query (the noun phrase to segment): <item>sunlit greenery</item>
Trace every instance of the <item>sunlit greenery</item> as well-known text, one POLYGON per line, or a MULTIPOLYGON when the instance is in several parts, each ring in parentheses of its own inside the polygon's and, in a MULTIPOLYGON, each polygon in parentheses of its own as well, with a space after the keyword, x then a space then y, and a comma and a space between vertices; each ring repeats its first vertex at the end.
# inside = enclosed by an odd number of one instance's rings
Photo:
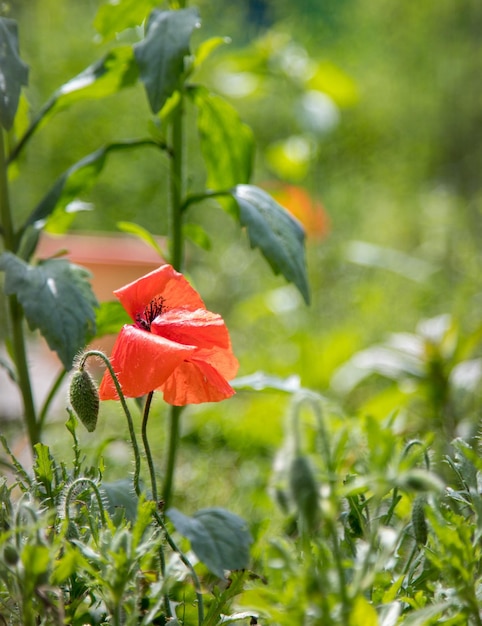
MULTIPOLYGON (((480 95, 482 6, 469 0, 396 4, 383 0, 227 2, 199 0, 202 27, 192 37, 194 52, 212 36, 212 52, 189 79, 220 93, 252 130, 256 149, 252 182, 269 192, 305 223, 311 303, 308 307, 296 287, 273 273, 258 250, 250 250, 248 235, 212 197, 187 208, 188 223, 202 227, 187 244, 185 268, 210 309, 224 315, 240 365, 236 397, 218 405, 191 407, 183 414, 181 446, 175 486, 175 506, 189 515, 202 507, 225 506, 246 519, 254 538, 250 581, 235 580, 232 598, 197 564, 205 589, 227 595, 207 609, 259 616, 260 623, 285 624, 481 624, 479 441, 482 364, 481 180, 482 150, 480 95), (294 467, 303 475, 298 483, 293 479, 294 467)), ((38 131, 12 170, 11 194, 20 224, 63 172, 104 145, 131 139, 160 138, 140 81, 105 98, 74 102, 38 131)), ((30 67, 29 82, 17 116, 18 134, 58 88, 113 48, 139 40, 141 32, 124 32, 117 42, 99 34, 101 0, 18 0, 0 9, 18 21, 21 56, 30 67)), ((7 589, 18 586, 15 599, 2 590, 0 610, 16 601, 51 618, 49 603, 33 593, 49 574, 51 584, 64 584, 77 566, 101 590, 103 578, 114 586, 116 567, 125 577, 125 590, 134 585, 126 573, 131 566, 145 572, 144 587, 129 591, 135 599, 119 601, 127 616, 137 601, 153 608, 160 581, 149 577, 154 557, 150 546, 140 539, 144 503, 140 502, 136 544, 124 553, 129 563, 118 564, 112 553, 88 552, 124 540, 128 520, 104 523, 101 539, 85 535, 85 554, 57 559, 61 544, 47 547, 42 536, 8 563, 8 550, 18 539, 3 527, 2 543, 5 556, 0 575, 7 589), (39 562, 29 589, 21 587, 32 562, 39 562)), ((119 221, 134 222, 158 237, 168 235, 169 155, 145 147, 111 151, 100 177, 79 196, 94 209, 74 215, 71 231, 119 232, 119 221)), ((86 455, 85 467, 101 465, 107 481, 124 480, 132 468, 126 428, 116 406, 109 402, 103 404, 95 437, 69 424, 86 455)), ((49 525, 69 480, 63 456, 68 438, 65 413, 50 416, 44 427, 56 468, 49 480, 56 504, 30 515, 3 486, 4 516, 16 514, 19 527, 33 537, 39 524, 49 525)), ((206 176, 193 97, 186 107, 188 194, 203 192, 206 176)), ((155 399, 150 423, 155 461, 163 468, 167 431, 167 408, 155 399)), ((176 575, 174 562, 168 592, 185 607, 184 624, 196 623, 194 589, 184 596, 188 573, 176 575)), ((79 492, 76 522, 92 526, 92 495, 79 492)), ((107 584, 102 591, 107 607, 116 593, 107 584)), ((104 623, 86 608, 84 618, 93 624, 104 623)), ((36 468, 36 498, 44 498, 36 468)), ((137 430, 142 417, 132 401, 137 430)), ((16 424, 4 428, 16 439, 16 424)))

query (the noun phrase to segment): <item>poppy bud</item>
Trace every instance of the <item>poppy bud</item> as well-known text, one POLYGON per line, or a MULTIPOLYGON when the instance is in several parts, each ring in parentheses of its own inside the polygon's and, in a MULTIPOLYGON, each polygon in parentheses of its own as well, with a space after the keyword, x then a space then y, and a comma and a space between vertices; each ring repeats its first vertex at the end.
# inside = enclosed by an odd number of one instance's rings
POLYGON ((319 496, 318 487, 309 461, 306 456, 300 455, 294 458, 291 465, 289 478, 290 482, 291 495, 298 509, 301 518, 304 522, 308 530, 313 531, 318 523, 319 513, 319 496))
POLYGON ((412 525, 417 545, 421 546, 426 544, 428 536, 428 531, 424 508, 425 504, 425 498, 419 496, 414 501, 412 509, 412 525))
POLYGON ((99 410, 99 396, 97 387, 91 375, 84 369, 79 369, 73 375, 71 379, 69 392, 71 405, 77 416, 89 432, 95 431, 99 410))

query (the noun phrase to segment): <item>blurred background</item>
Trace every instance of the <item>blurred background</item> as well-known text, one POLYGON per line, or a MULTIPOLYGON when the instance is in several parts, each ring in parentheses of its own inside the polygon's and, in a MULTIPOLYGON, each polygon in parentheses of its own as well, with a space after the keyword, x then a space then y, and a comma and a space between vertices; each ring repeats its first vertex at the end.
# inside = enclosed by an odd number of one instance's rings
MULTIPOLYGON (((250 251, 246 236, 214 202, 190 208, 189 220, 203 227, 211 239, 210 251, 189 243, 187 270, 210 310, 224 314, 240 364, 240 377, 262 372, 320 392, 350 420, 367 413, 381 419, 396 412, 402 433, 446 426, 451 434, 476 427, 480 411, 482 274, 481 270, 482 194, 482 4, 474 0, 427 0, 423 3, 353 0, 199 0, 202 27, 193 37, 193 50, 206 38, 222 35, 231 40, 217 49, 193 80, 206 84, 231 102, 254 132, 257 148, 253 182, 269 191, 305 224, 312 303, 307 307, 293 286, 274 276, 258 251, 250 251)), ((234 509, 245 485, 264 481, 261 459, 271 462, 273 451, 279 444, 289 395, 275 388, 256 392, 240 390, 235 398, 218 406, 189 408, 184 423, 185 450, 217 450, 218 478, 209 471, 210 455, 193 467, 185 462, 179 489, 188 492, 191 482, 197 486, 190 499, 201 498, 203 481, 221 481, 210 497, 223 501, 229 481, 234 509)), ((80 103, 64 111, 36 135, 22 158, 22 174, 12 182, 12 201, 20 217, 27 214, 65 169, 106 142, 147 135, 150 116, 141 84, 101 101, 80 103)), ((13 0, 9 15, 19 21, 21 56, 31 66, 27 96, 32 111, 37 112, 55 89, 102 56, 112 43, 102 44, 93 25, 100 0, 13 0)), ((166 235, 167 161, 148 150, 112 155, 97 184, 80 199, 92 209, 76 215, 71 231, 115 233, 119 219, 138 223, 160 237, 166 235)), ((194 110, 188 110, 190 191, 202 189, 204 174, 198 152, 194 110)), ((123 285, 122 273, 113 273, 111 290, 123 285)), ((163 437, 162 420, 158 420, 159 442, 163 437)))

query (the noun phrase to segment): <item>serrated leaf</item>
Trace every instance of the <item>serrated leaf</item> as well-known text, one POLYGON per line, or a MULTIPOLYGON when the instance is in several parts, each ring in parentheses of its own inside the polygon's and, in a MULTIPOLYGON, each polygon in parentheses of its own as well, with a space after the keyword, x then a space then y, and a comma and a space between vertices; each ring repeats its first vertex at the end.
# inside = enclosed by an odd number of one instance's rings
POLYGON ((197 122, 203 156, 207 172, 207 179, 206 186, 215 191, 229 189, 236 185, 249 182, 251 176, 254 156, 254 139, 251 129, 241 121, 237 112, 229 103, 219 96, 211 93, 202 86, 188 91, 198 109, 197 122))
POLYGON ((83 268, 70 263, 64 259, 50 259, 33 266, 23 261, 11 253, 5 252, 0 258, 0 269, 5 270, 5 279, 4 290, 7 295, 15 294, 23 308, 29 326, 32 330, 39 329, 51 349, 55 351, 66 369, 70 369, 74 358, 80 349, 84 347, 95 333, 95 308, 98 304, 89 282, 90 273, 83 268))
POLYGON ((48 446, 38 442, 34 447, 35 453, 35 461, 34 468, 36 479, 44 485, 50 485, 53 479, 53 473, 52 460, 48 446))
POLYGON ((0 123, 6 130, 10 130, 14 121, 19 101, 21 88, 28 84, 28 67, 21 59, 19 55, 19 51, 17 25, 14 20, 6 18, 0 18, 0 123))
MULTIPOLYGON (((80 194, 84 193, 92 186, 104 167, 107 155, 111 152, 135 148, 147 145, 158 145, 148 139, 112 143, 105 146, 88 155, 67 169, 57 180, 31 214, 25 223, 24 228, 29 226, 44 227, 51 215, 56 211, 64 211, 80 194)), ((66 224, 61 220, 57 220, 55 232, 63 232, 59 224, 66 224)))
POLYGON ((135 57, 138 65, 141 79, 145 87, 151 109, 155 115, 160 111, 167 100, 180 86, 184 73, 184 60, 190 53, 190 40, 193 30, 200 25, 199 13, 194 7, 175 11, 169 11, 153 10, 148 18, 145 39, 134 46, 135 57))
POLYGON ((96 310, 96 333, 95 337, 99 338, 109 334, 117 334, 124 324, 132 323, 132 321, 122 305, 117 301, 106 301, 101 303, 96 310))
POLYGON ((245 569, 249 563, 249 547, 252 541, 246 522, 238 516, 222 508, 207 508, 198 511, 191 517, 185 515, 175 508, 171 508, 167 511, 167 515, 179 533, 189 539, 192 549, 199 559, 215 574, 220 578, 224 578, 224 570, 245 569))
POLYGON ((297 287, 308 305, 310 301, 310 296, 305 257, 305 233, 300 223, 292 216, 267 193, 260 188, 250 185, 237 185, 232 193, 239 207, 239 218, 241 225, 246 226, 251 247, 258 247, 276 274, 280 273, 297 287))

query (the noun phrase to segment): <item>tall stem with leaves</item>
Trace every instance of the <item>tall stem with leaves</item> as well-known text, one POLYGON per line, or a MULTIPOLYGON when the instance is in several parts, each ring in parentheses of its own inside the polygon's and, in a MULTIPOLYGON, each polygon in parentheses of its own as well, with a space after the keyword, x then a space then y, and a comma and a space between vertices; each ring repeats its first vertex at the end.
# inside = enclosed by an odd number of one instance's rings
MULTIPOLYGON (((184 106, 183 97, 181 93, 179 102, 173 114, 171 130, 172 148, 170 175, 170 204, 169 227, 171 264, 177 271, 182 271, 184 258, 183 217, 184 171, 184 106)), ((169 434, 165 476, 162 496, 166 509, 169 504, 173 487, 174 472, 180 433, 180 423, 181 407, 171 406, 169 418, 169 434)))
MULTIPOLYGON (((40 441, 40 431, 37 419, 29 373, 23 323, 24 316, 22 308, 15 294, 8 296, 8 308, 12 333, 12 348, 16 369, 17 381, 22 397, 25 421, 32 449, 35 444, 40 441)), ((4 246, 7 251, 14 253, 16 248, 15 235, 8 192, 7 163, 4 140, 4 132, 0 128, 0 223, 4 246)))

